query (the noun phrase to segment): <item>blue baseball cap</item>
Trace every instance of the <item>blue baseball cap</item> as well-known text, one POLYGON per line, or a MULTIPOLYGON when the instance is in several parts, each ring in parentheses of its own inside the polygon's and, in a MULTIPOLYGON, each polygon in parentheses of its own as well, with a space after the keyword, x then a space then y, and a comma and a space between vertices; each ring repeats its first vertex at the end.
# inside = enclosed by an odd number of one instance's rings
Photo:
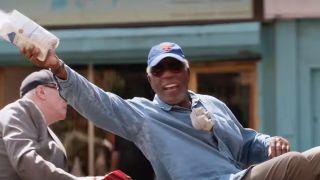
POLYGON ((174 43, 170 42, 163 42, 159 44, 152 47, 149 53, 148 58, 148 62, 147 60, 148 67, 152 67, 156 65, 163 59, 167 57, 171 57, 180 61, 186 64, 188 64, 184 54, 180 46, 174 43))

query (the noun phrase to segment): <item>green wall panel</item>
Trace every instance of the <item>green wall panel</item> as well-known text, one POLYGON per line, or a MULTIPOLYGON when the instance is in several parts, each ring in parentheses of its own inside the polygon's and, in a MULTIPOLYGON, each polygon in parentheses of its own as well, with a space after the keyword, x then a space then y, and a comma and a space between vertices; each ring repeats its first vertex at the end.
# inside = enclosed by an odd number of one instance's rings
MULTIPOLYGON (((61 57, 69 64, 86 64, 90 63, 99 64, 123 64, 146 63, 147 54, 152 45, 156 44, 163 41, 171 41, 176 42, 182 46, 189 61, 199 61, 231 59, 254 59, 260 57, 260 27, 259 23, 239 23, 195 26, 156 27, 134 28, 87 29, 51 30, 61 41, 57 51, 61 57)), ((17 49, 3 41, 0 41, 0 64, 23 64, 22 60, 17 49)))

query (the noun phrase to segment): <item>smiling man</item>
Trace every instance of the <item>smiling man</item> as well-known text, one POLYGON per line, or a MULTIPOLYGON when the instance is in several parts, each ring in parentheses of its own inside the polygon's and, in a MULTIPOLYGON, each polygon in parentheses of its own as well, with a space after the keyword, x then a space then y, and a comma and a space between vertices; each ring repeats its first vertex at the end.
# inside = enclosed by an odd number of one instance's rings
POLYGON ((189 66, 188 62, 185 58, 183 53, 181 49, 178 45, 172 43, 166 42, 156 46, 152 48, 149 54, 147 72, 149 81, 152 88, 157 95, 165 102, 170 105, 177 105, 183 107, 191 108, 191 102, 187 94, 188 94, 189 70, 189 66))
POLYGON ((188 85, 190 74, 188 62, 180 46, 170 42, 164 42, 152 47, 149 53, 147 64, 147 76, 152 88, 156 94, 153 101, 142 98, 124 99, 110 92, 106 92, 94 85, 67 66, 56 55, 54 51, 50 51, 48 56, 44 62, 37 60, 39 50, 32 47, 21 49, 22 53, 33 63, 44 68, 50 68, 57 78, 61 88, 60 93, 68 102, 72 106, 88 119, 92 121, 99 127, 123 137, 135 143, 151 163, 154 169, 157 180, 204 180, 221 179, 226 180, 242 179, 246 180, 259 179, 319 179, 319 163, 320 157, 319 148, 315 148, 303 153, 289 152, 289 142, 284 138, 261 134, 251 129, 243 128, 226 105, 215 97, 199 94, 188 90, 188 85))

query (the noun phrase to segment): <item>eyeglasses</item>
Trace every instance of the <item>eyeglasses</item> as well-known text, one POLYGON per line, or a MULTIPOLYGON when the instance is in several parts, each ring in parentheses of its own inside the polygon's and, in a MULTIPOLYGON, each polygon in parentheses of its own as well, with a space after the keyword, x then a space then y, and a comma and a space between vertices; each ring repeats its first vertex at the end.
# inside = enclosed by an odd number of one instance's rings
POLYGON ((166 70, 169 71, 173 73, 180 73, 185 68, 185 64, 182 62, 178 60, 162 60, 161 62, 156 65, 157 66, 152 67, 150 71, 153 76, 157 77, 161 77, 166 70))
POLYGON ((51 83, 49 84, 43 84, 43 86, 47 87, 58 90, 59 92, 59 86, 57 84, 51 83))

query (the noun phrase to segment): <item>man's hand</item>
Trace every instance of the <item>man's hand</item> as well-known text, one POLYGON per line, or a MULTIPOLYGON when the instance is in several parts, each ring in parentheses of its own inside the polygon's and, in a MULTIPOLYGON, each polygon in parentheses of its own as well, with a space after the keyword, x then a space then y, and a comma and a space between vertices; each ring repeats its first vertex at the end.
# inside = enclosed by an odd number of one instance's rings
POLYGON ((276 137, 271 137, 271 140, 269 142, 268 155, 269 159, 271 159, 280 155, 286 153, 290 151, 290 147, 289 142, 288 140, 284 138, 279 136, 274 136, 276 137))
POLYGON ((58 67, 59 65, 59 59, 56 54, 54 50, 49 50, 49 51, 45 60, 43 61, 41 61, 37 58, 40 52, 40 49, 32 45, 33 46, 27 47, 22 47, 24 48, 20 49, 22 55, 23 54, 30 62, 39 67, 48 69, 49 68, 54 69, 58 67))
POLYGON ((49 69, 49 67, 54 74, 54 75, 60 78, 61 79, 66 80, 67 78, 67 73, 64 67, 64 62, 60 60, 59 59, 56 54, 55 51, 56 50, 49 50, 46 57, 44 61, 42 61, 37 58, 40 52, 40 49, 32 45, 33 46, 24 47, 21 49, 20 50, 22 55, 23 55, 32 63, 37 66, 42 68, 49 69))

